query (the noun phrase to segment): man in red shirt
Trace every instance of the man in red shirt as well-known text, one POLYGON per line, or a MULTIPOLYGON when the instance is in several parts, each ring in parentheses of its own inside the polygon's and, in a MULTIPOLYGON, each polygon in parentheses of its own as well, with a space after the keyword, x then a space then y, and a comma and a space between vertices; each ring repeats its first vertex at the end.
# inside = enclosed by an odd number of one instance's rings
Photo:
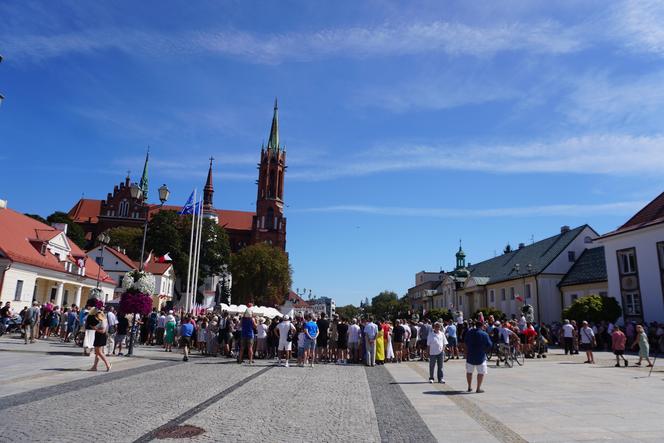
POLYGON ((537 336, 537 333, 532 324, 532 323, 528 322, 526 327, 523 332, 525 339, 525 346, 524 353, 526 357, 530 358, 534 357, 533 348, 534 343, 537 336))
POLYGON ((628 362, 625 358, 623 354, 625 349, 627 339, 624 333, 621 331, 619 326, 615 326, 613 333, 611 334, 612 344, 612 349, 616 357, 616 362, 615 367, 620 367, 620 359, 622 359, 625 367, 628 366, 628 362))

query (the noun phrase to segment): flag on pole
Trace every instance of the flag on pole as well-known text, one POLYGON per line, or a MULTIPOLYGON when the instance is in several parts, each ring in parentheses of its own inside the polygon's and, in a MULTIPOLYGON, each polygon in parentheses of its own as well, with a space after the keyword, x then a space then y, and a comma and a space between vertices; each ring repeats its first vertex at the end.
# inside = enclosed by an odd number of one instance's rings
POLYGON ((525 300, 519 295, 517 295, 516 298, 517 301, 522 302, 525 300))
POLYGON ((169 253, 164 254, 166 255, 156 257, 155 260, 156 263, 164 263, 171 262, 172 260, 172 259, 169 254, 169 253))
POLYGON ((152 252, 151 250, 143 264, 143 268, 145 269, 145 267, 149 264, 152 259, 153 254, 153 250, 152 252))
POLYGON ((149 150, 149 146, 148 148, 145 160, 143 171, 140 181, 139 186, 142 192, 144 201, 147 200, 148 194, 148 170, 149 150))
POLYGON ((194 191, 193 190, 185 204, 182 208, 178 213, 178 215, 189 215, 193 214, 194 210, 194 191))

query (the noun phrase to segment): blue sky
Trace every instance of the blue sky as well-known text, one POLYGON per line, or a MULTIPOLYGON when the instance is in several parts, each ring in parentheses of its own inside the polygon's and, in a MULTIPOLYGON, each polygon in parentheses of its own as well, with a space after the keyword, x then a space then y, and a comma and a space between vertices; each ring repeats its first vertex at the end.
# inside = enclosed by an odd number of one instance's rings
POLYGON ((294 270, 294 287, 335 298, 338 304, 356 303, 387 288, 403 295, 419 270, 451 269, 460 238, 471 263, 493 257, 509 242, 513 245, 554 235, 561 226, 588 223, 600 233, 612 230, 664 189, 664 86, 664 6, 658 2, 535 2, 529 1, 473 2, 238 1, 50 2, 0 2, 0 51, 6 60, 0 65, 0 91, 7 97, 0 110, 0 194, 14 209, 46 215, 55 210, 67 210, 81 197, 104 198, 129 170, 137 180, 146 147, 151 145, 151 184, 167 183, 172 190, 171 202, 183 202, 193 187, 203 185, 209 155, 215 156, 215 206, 228 209, 253 210, 260 145, 267 139, 274 97, 279 96, 281 137, 289 155, 286 188, 289 252, 294 270))

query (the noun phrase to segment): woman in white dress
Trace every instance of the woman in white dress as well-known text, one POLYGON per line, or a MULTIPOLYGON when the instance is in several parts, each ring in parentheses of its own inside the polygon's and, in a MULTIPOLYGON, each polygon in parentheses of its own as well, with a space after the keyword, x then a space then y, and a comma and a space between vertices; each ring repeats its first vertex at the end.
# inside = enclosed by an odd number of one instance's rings
POLYGON ((88 356, 94 348, 95 334, 95 326, 93 326, 94 320, 97 313, 97 309, 93 307, 88 311, 88 313, 84 320, 85 330, 85 335, 83 343, 83 351, 84 355, 88 356))
POLYGON ((393 327, 392 322, 388 322, 389 327, 387 344, 386 349, 386 361, 390 361, 390 362, 394 360, 395 356, 392 343, 393 327))

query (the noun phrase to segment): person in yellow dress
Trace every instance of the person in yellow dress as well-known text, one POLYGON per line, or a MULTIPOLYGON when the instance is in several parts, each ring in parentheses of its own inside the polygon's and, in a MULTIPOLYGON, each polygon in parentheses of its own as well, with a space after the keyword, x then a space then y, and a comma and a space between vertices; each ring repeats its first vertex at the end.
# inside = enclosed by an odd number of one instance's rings
POLYGON ((378 325, 378 333, 376 337, 376 364, 384 364, 385 356, 385 343, 384 338, 383 325, 382 321, 379 321, 377 327, 378 325))

